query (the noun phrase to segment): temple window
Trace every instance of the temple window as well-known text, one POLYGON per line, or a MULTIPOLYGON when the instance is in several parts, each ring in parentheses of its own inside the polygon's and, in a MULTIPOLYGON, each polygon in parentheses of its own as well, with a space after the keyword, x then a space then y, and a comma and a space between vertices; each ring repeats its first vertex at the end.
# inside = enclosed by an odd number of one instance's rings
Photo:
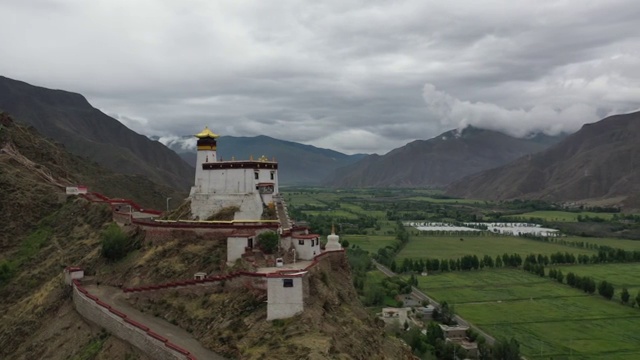
POLYGON ((270 173, 270 179, 273 180, 275 179, 275 173, 276 172, 272 171, 270 173))
POLYGON ((293 279, 283 279, 283 287, 293 287, 293 279))
POLYGON ((255 171, 257 172, 254 172, 254 179, 257 180, 259 179, 259 172, 255 171))

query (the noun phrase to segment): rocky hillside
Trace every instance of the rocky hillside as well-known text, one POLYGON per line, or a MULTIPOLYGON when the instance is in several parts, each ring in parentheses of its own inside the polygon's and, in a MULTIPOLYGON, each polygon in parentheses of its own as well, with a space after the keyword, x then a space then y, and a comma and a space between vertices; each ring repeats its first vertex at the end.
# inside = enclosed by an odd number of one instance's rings
POLYGON ((515 138, 499 132, 468 127, 460 132, 456 130, 449 131, 429 140, 418 140, 396 149, 382 156, 371 155, 348 167, 341 168, 325 180, 324 185, 349 188, 358 187, 442 187, 467 175, 503 165, 524 155, 541 151, 557 140, 557 138, 542 136, 526 139, 515 138))
MULTIPOLYGON (((101 182, 91 176, 112 180, 117 188, 132 186, 131 194, 145 194, 152 185, 138 182, 118 183, 118 176, 66 153, 64 149, 39 136, 35 130, 18 125, 4 114, 0 119, 0 185, 0 243, 0 314, 0 359, 148 359, 134 348, 84 321, 73 309, 69 290, 62 284, 61 271, 67 265, 80 265, 93 280, 112 286, 150 284, 189 278, 198 270, 213 274, 227 271, 224 264, 226 248, 221 238, 174 231, 169 239, 154 244, 136 229, 125 230, 134 248, 125 258, 117 262, 109 262, 101 256, 101 233, 111 224, 111 213, 108 207, 78 198, 62 196, 61 184, 81 179, 88 184, 101 182)), ((220 289, 206 296, 169 294, 160 298, 137 299, 136 306, 165 318, 191 332, 207 347, 234 358, 261 359, 273 358, 358 359, 411 358, 410 352, 400 343, 383 335, 382 325, 363 309, 352 285, 350 271, 345 260, 338 259, 328 264, 310 278, 310 299, 306 313, 289 320, 266 322, 266 305, 263 294, 240 289, 220 289)))
MULTIPOLYGON (((294 142, 281 140, 266 136, 246 137, 222 136, 218 139, 218 153, 220 158, 228 160, 235 159, 248 159, 252 156, 257 158, 263 155, 277 160, 279 164, 279 182, 284 185, 317 185, 329 174, 339 168, 352 164, 366 156, 365 154, 348 155, 333 150, 315 147, 294 142)), ((186 150, 183 145, 184 141, 194 138, 190 137, 167 143, 168 147, 175 151, 193 166, 195 166, 196 154, 194 150, 186 150)))
POLYGON ((595 123, 584 125, 579 131, 543 152, 521 158, 507 165, 467 177, 451 185, 446 193, 454 196, 483 199, 504 199, 523 198, 542 199, 554 201, 566 201, 592 199, 612 199, 619 203, 630 197, 630 200, 637 199, 640 192, 640 140, 640 112, 628 114, 612 116, 595 123))
MULTIPOLYGON (((87 174, 77 173, 73 171, 96 171, 97 165, 80 165, 80 159, 67 154, 59 147, 42 138, 33 130, 18 125, 5 115, 0 114, 0 212, 0 298, 4 300, 0 304, 0 359, 110 359, 114 358, 147 359, 127 344, 84 322, 71 306, 69 294, 61 284, 60 272, 67 264, 99 262, 99 230, 111 220, 110 210, 105 206, 90 204, 81 199, 66 199, 59 185, 87 174)), ((103 170, 106 179, 109 173, 103 170)), ((112 178, 117 186, 117 178, 112 178)))
POLYGON ((8 112, 21 121, 35 127, 40 133, 61 143, 72 153, 89 158, 110 169, 120 173, 141 175, 157 183, 185 191, 192 185, 195 169, 185 162, 176 154, 161 144, 136 133, 119 122, 91 106, 82 95, 60 90, 53 90, 35 86, 0 76, 0 111, 8 112))

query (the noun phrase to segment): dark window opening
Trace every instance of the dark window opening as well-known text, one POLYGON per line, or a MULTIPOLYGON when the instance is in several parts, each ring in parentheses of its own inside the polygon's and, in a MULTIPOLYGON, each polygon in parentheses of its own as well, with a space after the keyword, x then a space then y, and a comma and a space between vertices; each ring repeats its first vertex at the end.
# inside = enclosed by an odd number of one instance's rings
POLYGON ((257 172, 254 172, 254 176, 255 180, 258 180, 259 178, 259 172, 255 171, 257 172))
POLYGON ((293 279, 283 279, 283 287, 293 287, 293 279))
POLYGON ((304 240, 299 240, 299 245, 304 245, 304 240))

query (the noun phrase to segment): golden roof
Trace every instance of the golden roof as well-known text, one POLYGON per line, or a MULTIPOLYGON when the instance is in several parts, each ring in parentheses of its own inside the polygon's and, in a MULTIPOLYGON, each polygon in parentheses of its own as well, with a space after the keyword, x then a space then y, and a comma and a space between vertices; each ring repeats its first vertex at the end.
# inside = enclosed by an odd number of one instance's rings
POLYGON ((214 139, 219 137, 220 136, 212 132, 209 128, 205 126, 204 130, 203 130, 199 133, 195 135, 196 137, 201 139, 209 137, 210 138, 214 138, 214 139))

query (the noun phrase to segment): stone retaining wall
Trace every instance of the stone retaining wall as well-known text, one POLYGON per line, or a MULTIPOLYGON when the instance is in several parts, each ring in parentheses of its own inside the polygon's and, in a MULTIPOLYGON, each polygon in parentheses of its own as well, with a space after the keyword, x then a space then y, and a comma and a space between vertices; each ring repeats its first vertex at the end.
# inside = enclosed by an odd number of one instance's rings
POLYGON ((103 302, 96 296, 89 294, 76 279, 73 284, 73 299, 76 310, 86 319, 104 328, 112 334, 136 347, 153 359, 162 360, 170 360, 183 359, 194 360, 197 359, 187 351, 171 343, 167 339, 152 331, 144 325, 127 318, 126 314, 123 313, 103 302))

